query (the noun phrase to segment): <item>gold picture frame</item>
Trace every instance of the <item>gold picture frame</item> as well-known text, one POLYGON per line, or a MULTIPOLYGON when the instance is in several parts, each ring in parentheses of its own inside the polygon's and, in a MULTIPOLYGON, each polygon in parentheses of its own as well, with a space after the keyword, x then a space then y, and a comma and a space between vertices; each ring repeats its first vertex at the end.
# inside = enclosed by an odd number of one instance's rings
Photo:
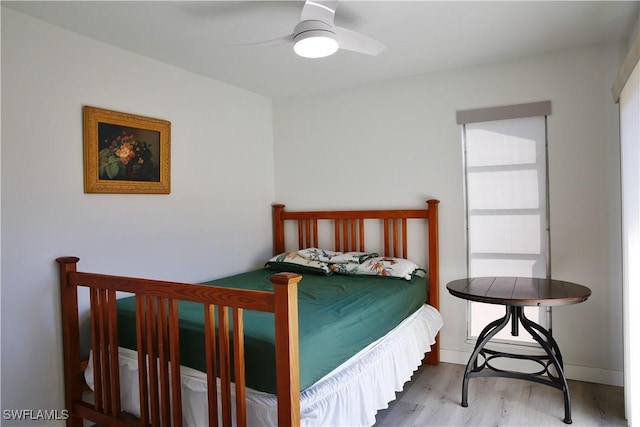
POLYGON ((83 109, 84 131, 84 193, 124 193, 147 194, 170 194, 170 135, 171 125, 169 121, 103 109, 85 105, 83 109))

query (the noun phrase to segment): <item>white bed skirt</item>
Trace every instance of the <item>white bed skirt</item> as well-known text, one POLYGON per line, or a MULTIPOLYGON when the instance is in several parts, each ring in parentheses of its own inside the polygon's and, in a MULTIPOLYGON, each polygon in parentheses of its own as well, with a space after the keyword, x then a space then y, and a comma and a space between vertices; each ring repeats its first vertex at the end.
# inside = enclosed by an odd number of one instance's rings
MULTIPOLYGON (((420 365, 425 353, 429 351, 443 323, 440 313, 434 308, 426 304, 400 324, 388 334, 364 349, 313 385, 301 392, 301 426, 369 426, 374 424, 377 411, 386 408, 420 365)), ((183 365, 181 369, 182 388, 183 424, 188 427, 208 426, 207 391, 206 374, 183 365)), ((137 355, 135 351, 120 347, 120 384, 122 409, 136 416, 140 416, 137 355)), ((277 426, 277 400, 275 395, 247 389, 247 425, 252 426, 277 426)), ((93 372, 91 362, 84 373, 88 385, 93 389, 93 372)))

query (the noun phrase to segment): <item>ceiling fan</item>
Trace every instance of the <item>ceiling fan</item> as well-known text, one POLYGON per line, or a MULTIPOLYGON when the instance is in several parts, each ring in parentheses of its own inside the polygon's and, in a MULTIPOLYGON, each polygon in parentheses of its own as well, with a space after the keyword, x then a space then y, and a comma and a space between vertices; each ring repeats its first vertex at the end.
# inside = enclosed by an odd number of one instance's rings
POLYGON ((294 44, 294 52, 300 56, 311 58, 322 58, 333 54, 340 49, 376 56, 386 48, 383 44, 369 37, 354 31, 334 25, 335 10, 339 1, 307 0, 303 6, 300 21, 294 28, 293 33, 275 40, 262 43, 285 42, 290 42, 294 44))

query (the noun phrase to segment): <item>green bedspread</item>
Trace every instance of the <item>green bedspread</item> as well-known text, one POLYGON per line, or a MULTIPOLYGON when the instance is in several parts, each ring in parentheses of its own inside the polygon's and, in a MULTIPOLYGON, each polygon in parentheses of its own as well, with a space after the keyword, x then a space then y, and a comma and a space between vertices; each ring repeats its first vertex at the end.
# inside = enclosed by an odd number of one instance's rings
MULTIPOLYGON (((300 389, 304 390, 323 377, 359 351, 388 332, 424 304, 427 286, 425 278, 416 277, 411 281, 394 278, 334 275, 327 276, 304 274, 299 284, 299 338, 300 360, 300 389)), ((274 322, 272 313, 245 311, 245 357, 247 386, 253 389, 275 394, 275 375, 274 322)), ((181 364, 203 371, 205 364, 203 313, 202 304, 180 301, 179 306, 180 330, 180 352, 181 364)), ((210 285, 271 291, 274 287, 268 278, 277 272, 265 268, 204 283, 210 285)), ((118 328, 120 346, 136 350, 135 324, 135 297, 118 299, 118 328)))

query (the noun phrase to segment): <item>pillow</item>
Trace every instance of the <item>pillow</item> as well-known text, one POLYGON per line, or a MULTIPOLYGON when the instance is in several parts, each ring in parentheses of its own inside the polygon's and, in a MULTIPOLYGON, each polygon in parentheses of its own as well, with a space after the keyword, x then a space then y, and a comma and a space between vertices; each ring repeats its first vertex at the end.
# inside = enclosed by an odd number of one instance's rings
POLYGON ((274 270, 284 272, 307 273, 328 275, 333 274, 328 265, 329 264, 319 261, 307 259, 301 256, 296 252, 285 252, 272 258, 265 264, 265 268, 273 269, 274 270))
POLYGON ((310 248, 302 249, 297 252, 300 256, 304 258, 309 260, 318 261, 326 263, 331 261, 335 257, 343 253, 332 251, 312 247, 310 248))
POLYGON ((361 264, 357 263, 333 264, 330 266, 332 271, 339 274, 358 275, 373 275, 378 276, 402 278, 409 281, 415 275, 425 274, 425 270, 420 267, 416 264, 406 259, 390 257, 375 257, 365 261, 361 264))
POLYGON ((298 251, 298 254, 306 259, 324 262, 332 264, 337 263, 347 263, 351 262, 356 263, 361 263, 368 259, 379 256, 377 253, 358 252, 356 251, 348 252, 344 253, 315 248, 306 248, 298 251))
POLYGON ((355 263, 360 264, 370 259, 378 256, 378 253, 357 252, 347 252, 333 257, 330 263, 355 263))

